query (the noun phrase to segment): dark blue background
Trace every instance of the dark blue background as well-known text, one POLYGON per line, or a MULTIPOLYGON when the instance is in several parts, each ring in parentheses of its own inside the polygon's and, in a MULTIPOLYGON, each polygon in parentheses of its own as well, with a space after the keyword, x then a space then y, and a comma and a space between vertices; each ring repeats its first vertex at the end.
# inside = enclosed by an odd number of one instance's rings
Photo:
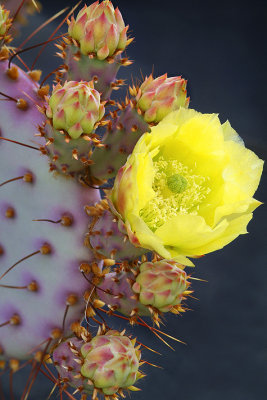
MULTIPOLYGON (((143 391, 130 397, 137 399, 226 400, 261 400, 267 397, 267 307, 266 216, 266 208, 263 204, 257 211, 248 229, 250 233, 240 237, 222 251, 213 253, 197 261, 193 276, 208 280, 208 283, 193 281, 196 299, 188 301, 189 311, 181 317, 168 317, 163 330, 187 342, 187 346, 173 342, 176 351, 172 352, 151 334, 144 329, 136 328, 135 332, 144 343, 161 352, 164 356, 160 357, 147 351, 144 355, 148 361, 160 365, 165 369, 144 368, 148 376, 139 385, 143 391)), ((135 41, 127 50, 128 56, 136 61, 132 66, 121 70, 121 77, 141 77, 141 72, 145 75, 150 73, 153 67, 155 77, 168 71, 169 76, 180 74, 188 80, 188 88, 191 99, 190 106, 202 112, 219 113, 222 121, 228 119, 245 141, 247 147, 253 149, 262 159, 266 158, 266 13, 266 1, 197 1, 189 0, 185 2, 157 1, 119 1, 113 3, 119 6, 126 23, 130 24, 130 28, 135 41)), ((41 379, 35 384, 30 400, 45 400, 52 386, 41 379)), ((74 1, 49 1, 45 0, 43 14, 46 18, 68 4, 75 5, 74 1)), ((55 52, 53 46, 40 58, 38 67, 50 72, 57 61, 50 55, 55 52)), ((263 202, 266 197, 266 170, 256 197, 263 202)), ((19 394, 23 385, 23 376, 18 376, 15 391, 19 394)), ((30 29, 40 24, 40 17, 34 17, 30 29)), ((45 41, 50 29, 46 29, 38 37, 45 41)), ((24 58, 30 60, 36 52, 32 52, 24 58)))

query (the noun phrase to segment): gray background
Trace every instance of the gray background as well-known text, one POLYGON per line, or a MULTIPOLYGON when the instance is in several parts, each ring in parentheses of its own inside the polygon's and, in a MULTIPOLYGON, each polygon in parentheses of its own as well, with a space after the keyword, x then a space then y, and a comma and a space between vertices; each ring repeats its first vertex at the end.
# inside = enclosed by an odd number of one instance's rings
MULTIPOLYGON (((266 206, 261 206, 255 213, 255 217, 249 225, 250 234, 240 237, 221 251, 210 254, 197 261, 193 276, 208 280, 208 283, 193 281, 193 287, 198 300, 189 300, 187 304, 192 310, 180 317, 168 316, 163 330, 186 342, 187 346, 173 342, 176 352, 172 351, 144 329, 136 328, 135 331, 141 341, 162 353, 162 358, 147 351, 143 354, 148 361, 160 365, 164 368, 144 367, 147 377, 138 385, 143 389, 140 393, 132 394, 131 398, 143 400, 147 399, 220 400, 259 400, 267 397, 267 371, 266 228, 266 206)), ((113 3, 119 6, 126 23, 130 24, 130 28, 135 41, 127 50, 128 56, 136 61, 133 66, 121 70, 120 77, 141 77, 141 72, 149 75, 153 67, 155 76, 168 72, 169 76, 181 75, 188 80, 188 89, 191 100, 190 106, 202 112, 219 113, 222 121, 228 119, 245 141, 247 147, 253 149, 261 158, 266 159, 266 24, 266 1, 228 1, 221 2, 188 0, 184 2, 158 1, 126 1, 120 0, 113 3)), ((75 2, 59 0, 55 2, 45 0, 42 17, 36 16, 25 32, 40 24, 42 20, 68 4, 73 6, 75 2)), ((30 400, 45 400, 51 388, 50 383, 40 378, 33 388, 30 400)), ((50 55, 56 51, 52 47, 40 58, 38 67, 49 73, 57 61, 50 55)), ((267 178, 265 170, 256 198, 265 202, 267 178)), ((26 376, 20 375, 16 379, 17 400, 26 376)), ((38 39, 45 40, 50 29, 45 29, 38 39)), ((30 61, 36 51, 24 57, 30 61)), ((4 382, 4 390, 8 399, 7 382, 4 382)))

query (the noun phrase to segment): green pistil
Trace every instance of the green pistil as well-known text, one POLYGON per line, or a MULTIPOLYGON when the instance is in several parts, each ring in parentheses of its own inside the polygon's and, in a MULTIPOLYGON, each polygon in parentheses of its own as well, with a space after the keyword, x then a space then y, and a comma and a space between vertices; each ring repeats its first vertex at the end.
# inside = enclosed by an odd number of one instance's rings
POLYGON ((176 174, 169 176, 167 179, 167 184, 168 188, 172 191, 171 192, 178 194, 176 193, 181 193, 185 191, 187 187, 187 181, 182 175, 178 174, 176 174))

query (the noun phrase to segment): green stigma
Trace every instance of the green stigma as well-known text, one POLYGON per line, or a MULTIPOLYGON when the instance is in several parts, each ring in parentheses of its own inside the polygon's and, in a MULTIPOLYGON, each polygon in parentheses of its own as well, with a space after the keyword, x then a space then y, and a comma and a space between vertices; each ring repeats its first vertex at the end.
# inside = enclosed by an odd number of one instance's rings
POLYGON ((169 176, 167 179, 167 185, 171 192, 176 193, 176 194, 181 193, 185 191, 187 187, 187 181, 182 175, 178 174, 176 174, 169 176))

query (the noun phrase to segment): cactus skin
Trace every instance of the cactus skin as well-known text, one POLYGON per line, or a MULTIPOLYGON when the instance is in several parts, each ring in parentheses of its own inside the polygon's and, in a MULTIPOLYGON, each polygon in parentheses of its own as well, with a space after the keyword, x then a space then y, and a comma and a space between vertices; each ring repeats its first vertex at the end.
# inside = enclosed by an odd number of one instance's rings
POLYGON ((114 177, 120 168, 125 163, 128 156, 132 151, 135 145, 144 132, 150 132, 150 127, 144 120, 142 116, 138 112, 132 103, 129 103, 121 112, 109 126, 105 135, 103 138, 102 142, 104 146, 95 149, 92 156, 92 161, 95 163, 90 166, 91 175, 98 179, 105 180, 114 177))
POLYGON ((75 338, 71 338, 59 345, 53 352, 53 356, 54 362, 61 376, 73 387, 78 388, 81 393, 93 394, 95 390, 107 396, 113 396, 117 392, 123 389, 131 389, 132 385, 142 376, 138 370, 141 353, 134 345, 135 341, 131 341, 128 337, 117 331, 108 331, 104 334, 97 335, 87 342, 82 341, 75 338))
MULTIPOLYGON (((19 260, 41 249, 41 252, 21 262, 1 279, 0 285, 25 286, 30 285, 28 289, 15 289, 0 287, 0 324, 10 321, 12 322, 1 327, 0 345, 3 353, 1 357, 7 358, 26 359, 32 356, 31 351, 46 339, 60 335, 63 327, 63 319, 67 304, 69 308, 65 322, 65 334, 70 331, 70 324, 80 319, 84 308, 83 294, 89 285, 79 271, 80 262, 90 262, 93 258, 92 254, 84 245, 84 236, 88 222, 83 208, 84 204, 93 204, 99 200, 99 191, 78 185, 75 181, 49 172, 47 157, 39 151, 23 147, 0 139, 1 167, 1 182, 29 173, 32 179, 11 182, 1 187, 0 213, 1 223, 0 246, 0 276, 11 266, 19 260), (46 221, 32 221, 35 219, 47 219, 63 223, 53 223, 46 221), (13 315, 18 315, 20 320, 18 325, 13 315)), ((12 63, 13 80, 8 76, 12 73, 7 69, 7 62, 3 61, 0 64, 0 86, 2 91, 17 100, 23 94, 28 106, 21 109, 15 101, 2 101, 0 109, 0 128, 2 137, 39 147, 44 139, 33 137, 37 131, 36 124, 41 124, 45 117, 36 109, 36 104, 42 105, 42 99, 37 96, 38 85, 25 73, 12 63)))
POLYGON ((74 176, 82 172, 90 162, 90 157, 92 146, 90 141, 86 140, 83 136, 77 139, 70 140, 67 134, 62 134, 57 130, 52 127, 48 120, 38 127, 42 136, 44 136, 47 141, 45 147, 47 154, 50 159, 49 166, 50 164, 50 171, 55 171, 65 175, 74 176))
POLYGON ((144 316, 150 316, 151 314, 149 308, 141 303, 132 288, 132 287, 135 282, 135 271, 127 270, 127 271, 118 269, 116 272, 111 272, 105 275, 105 277, 101 279, 97 286, 98 287, 97 294, 98 298, 110 307, 115 311, 115 310, 128 317, 134 317, 135 315, 144 316))
POLYGON ((129 240, 126 232, 124 226, 119 224, 114 215, 108 208, 107 202, 103 201, 101 203, 106 209, 101 210, 96 217, 97 209, 90 207, 86 207, 87 213, 90 217, 95 216, 95 218, 89 229, 86 242, 89 248, 94 252, 95 256, 101 259, 114 259, 120 261, 132 261, 149 251, 146 249, 134 246, 129 240))
POLYGON ((75 360, 75 356, 71 349, 76 349, 79 353, 81 348, 85 341, 79 339, 75 337, 70 338, 62 342, 57 346, 53 352, 53 360, 62 380, 64 380, 69 385, 74 388, 82 388, 84 393, 92 394, 94 389, 93 385, 88 385, 88 379, 82 376, 78 378, 80 375, 80 366, 75 360))
MULTIPOLYGON (((65 77, 68 80, 84 80, 88 81, 95 80, 95 87, 101 94, 103 99, 109 99, 113 89, 120 83, 115 80, 122 63, 121 55, 117 55, 110 63, 105 60, 99 60, 96 58, 91 58, 85 55, 81 54, 75 45, 69 44, 64 51, 65 64, 67 67, 65 77)), ((62 43, 64 49, 66 44, 62 43)))

